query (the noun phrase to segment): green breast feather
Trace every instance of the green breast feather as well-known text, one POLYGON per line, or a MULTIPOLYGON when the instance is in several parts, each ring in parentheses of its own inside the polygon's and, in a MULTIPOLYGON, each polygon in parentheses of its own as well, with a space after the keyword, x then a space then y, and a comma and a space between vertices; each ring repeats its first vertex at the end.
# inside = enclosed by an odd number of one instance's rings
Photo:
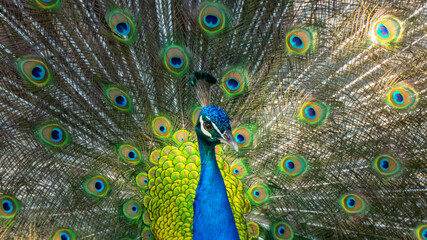
MULTIPOLYGON (((162 149, 153 151, 150 156, 150 162, 155 165, 148 172, 148 192, 143 201, 148 211, 144 214, 144 223, 151 225, 151 232, 156 238, 163 239, 192 239, 193 203, 195 196, 198 183, 201 164, 197 143, 192 141, 189 136, 187 131, 183 130, 179 130, 172 136, 178 146, 166 146, 162 149)), ((239 234, 240 239, 248 239, 248 228, 244 216, 251 209, 249 200, 245 196, 242 182, 238 179, 239 175, 233 173, 228 163, 223 159, 227 157, 220 146, 216 146, 216 155, 219 167, 226 186, 227 193, 239 234)), ((145 176, 143 173, 138 176, 145 176)))

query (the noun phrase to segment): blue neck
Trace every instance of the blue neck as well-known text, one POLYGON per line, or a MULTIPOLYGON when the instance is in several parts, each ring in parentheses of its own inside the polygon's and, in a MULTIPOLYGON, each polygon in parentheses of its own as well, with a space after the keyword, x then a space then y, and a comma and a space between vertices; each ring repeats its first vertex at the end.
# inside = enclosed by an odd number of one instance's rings
POLYGON ((215 145, 204 142, 201 137, 198 137, 200 157, 201 157, 201 171, 193 207, 194 211, 193 226, 193 240, 207 240, 211 239, 220 240, 238 240, 239 237, 233 215, 228 198, 223 178, 218 167, 215 155, 215 145))

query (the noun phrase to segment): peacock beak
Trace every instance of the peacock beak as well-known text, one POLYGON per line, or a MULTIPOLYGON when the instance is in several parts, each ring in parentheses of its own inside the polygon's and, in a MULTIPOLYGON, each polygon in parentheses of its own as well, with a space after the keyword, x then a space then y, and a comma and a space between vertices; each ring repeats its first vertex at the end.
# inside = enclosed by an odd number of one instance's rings
POLYGON ((222 138, 219 138, 219 140, 223 143, 230 145, 232 147, 238 152, 238 146, 236 141, 231 131, 232 130, 226 129, 224 133, 222 134, 222 138))

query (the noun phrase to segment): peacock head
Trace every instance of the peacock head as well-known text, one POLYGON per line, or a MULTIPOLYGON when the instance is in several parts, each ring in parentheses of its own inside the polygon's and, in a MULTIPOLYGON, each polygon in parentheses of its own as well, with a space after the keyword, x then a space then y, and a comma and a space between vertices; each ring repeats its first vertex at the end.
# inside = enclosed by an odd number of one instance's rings
POLYGON ((201 111, 197 121, 196 128, 195 128, 198 138, 200 138, 206 143, 210 145, 216 145, 222 142, 231 146, 238 152, 238 147, 236 142, 232 134, 230 123, 230 120, 226 113, 220 108, 216 106, 212 105, 207 107, 203 107, 202 111, 201 111))

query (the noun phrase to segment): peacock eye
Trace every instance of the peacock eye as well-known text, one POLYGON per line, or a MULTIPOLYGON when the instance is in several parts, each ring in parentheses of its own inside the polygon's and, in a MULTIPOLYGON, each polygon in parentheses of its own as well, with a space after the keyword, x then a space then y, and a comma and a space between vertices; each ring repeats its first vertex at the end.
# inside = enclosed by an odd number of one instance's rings
POLYGON ((136 178, 136 182, 138 186, 144 189, 147 189, 148 188, 149 178, 148 180, 148 175, 145 173, 142 173, 138 174, 136 178))
POLYGON ((236 163, 231 166, 232 174, 238 178, 242 178, 243 177, 247 174, 247 170, 245 166, 241 163, 236 163))
POLYGON ((59 1, 60 0, 36 0, 36 1, 41 7, 46 9, 51 8, 52 8, 58 5, 59 1))
POLYGON ((260 231, 258 224, 257 224, 253 222, 249 222, 248 224, 247 222, 248 235, 252 237, 253 238, 258 238, 260 231))
POLYGON ((75 235, 74 232, 68 229, 62 229, 58 231, 54 234, 53 240, 73 240, 75 239, 75 235))
POLYGON ((280 169, 285 173, 288 175, 293 176, 297 176, 301 174, 305 171, 305 162, 303 158, 298 156, 285 156, 287 157, 283 158, 280 164, 280 169))
POLYGON ((403 109, 408 108, 414 105, 416 101, 416 94, 414 90, 407 86, 399 86, 392 89, 391 89, 388 95, 387 99, 389 104, 395 108, 399 109, 403 109))
POLYGON ((365 208, 365 204, 362 198, 354 194, 350 194, 343 196, 341 199, 341 204, 347 213, 357 213, 362 212, 365 208))
POLYGON ((222 80, 222 86, 224 91, 230 96, 236 96, 240 94, 244 91, 245 85, 245 77, 241 70, 235 69, 234 70, 228 71, 225 75, 222 80))
POLYGON ((140 153, 138 149, 130 145, 121 145, 120 148, 119 153, 122 159, 126 162, 132 165, 135 165, 139 163, 141 159, 140 153))
POLYGON ((268 199, 269 195, 269 193, 266 187, 261 185, 256 185, 249 190, 248 195, 249 197, 253 202, 258 204, 264 202, 268 199))
POLYGON ((312 48, 313 42, 312 34, 309 31, 301 29, 296 29, 287 34, 286 39, 286 44, 289 51, 296 54, 302 54, 306 52, 310 49, 312 48))
POLYGON ((3 196, 1 197, 0 198, 0 205, 1 203, 0 210, 0 218, 11 218, 15 216, 19 206, 18 203, 18 202, 15 198, 8 196, 3 196))
POLYGON ((293 239, 293 232, 292 228, 286 223, 282 222, 280 223, 278 223, 273 226, 272 231, 274 235, 274 239, 278 239, 276 240, 283 239, 293 239))
POLYGON ((225 21, 225 16, 221 8, 213 4, 206 4, 208 5, 204 6, 200 13, 199 18, 199 22, 202 29, 209 33, 214 33, 218 32, 223 29, 225 21))
POLYGON ((379 42, 385 43, 389 43, 397 40, 399 37, 401 33, 401 26, 399 22, 395 19, 391 17, 385 17, 376 23, 373 30, 376 38, 379 42))
POLYGON ((209 131, 213 130, 213 125, 209 122, 205 122, 204 121, 203 126, 205 130, 209 131))
POLYGON ((390 176, 394 175, 398 173, 400 169, 400 165, 399 164, 393 157, 386 155, 382 155, 378 157, 377 157, 374 162, 374 165, 377 171, 381 174, 386 176, 390 176))
POLYGON ((169 46, 164 52, 164 63, 168 70, 175 74, 179 75, 181 74, 187 69, 188 65, 188 59, 187 55, 181 47, 177 46, 169 46))
POLYGON ((49 82, 50 78, 49 70, 45 64, 41 61, 35 59, 29 58, 24 58, 22 59, 18 59, 18 65, 19 69, 23 76, 33 84, 40 87, 45 85, 49 82))
POLYGON ((419 239, 425 239, 423 240, 427 239, 427 225, 421 225, 423 226, 419 226, 416 230, 417 235, 419 239))
POLYGON ((168 119, 167 119, 163 117, 156 117, 152 122, 152 127, 155 134, 157 136, 162 138, 169 137, 169 136, 171 132, 171 125, 168 119))
POLYGON ((145 228, 142 232, 141 237, 142 235, 142 240, 146 240, 153 239, 153 236, 150 229, 149 228, 145 228))
POLYGON ((112 105, 119 110, 124 111, 129 111, 131 108, 131 102, 129 96, 123 91, 117 88, 113 87, 109 88, 108 88, 105 93, 106 95, 109 99, 112 105))
POLYGON ((249 146, 252 140, 251 133, 248 128, 242 127, 238 127, 240 128, 236 128, 233 132, 233 135, 239 148, 244 148, 249 146))
POLYGON ((105 178, 101 176, 96 176, 86 181, 85 185, 85 189, 87 193, 97 197, 103 197, 107 195, 110 189, 109 184, 105 178))
POLYGON ((68 137, 66 132, 60 125, 56 124, 51 124, 45 126, 40 129, 40 135, 43 141, 53 146, 57 147, 62 146, 66 144, 68 140, 68 137))
POLYGON ((133 201, 129 201, 123 205, 123 211, 126 217, 130 218, 131 219, 136 219, 140 217, 141 213, 141 208, 139 204, 137 202, 133 201))
POLYGON ((175 132, 173 136, 173 139, 176 143, 181 144, 187 141, 189 137, 189 135, 188 131, 184 130, 180 130, 176 132, 175 132))
POLYGON ((134 31, 134 27, 133 23, 130 19, 130 18, 120 11, 114 11, 109 15, 108 22, 110 27, 116 38, 120 39, 118 40, 126 41, 132 38, 134 31))

